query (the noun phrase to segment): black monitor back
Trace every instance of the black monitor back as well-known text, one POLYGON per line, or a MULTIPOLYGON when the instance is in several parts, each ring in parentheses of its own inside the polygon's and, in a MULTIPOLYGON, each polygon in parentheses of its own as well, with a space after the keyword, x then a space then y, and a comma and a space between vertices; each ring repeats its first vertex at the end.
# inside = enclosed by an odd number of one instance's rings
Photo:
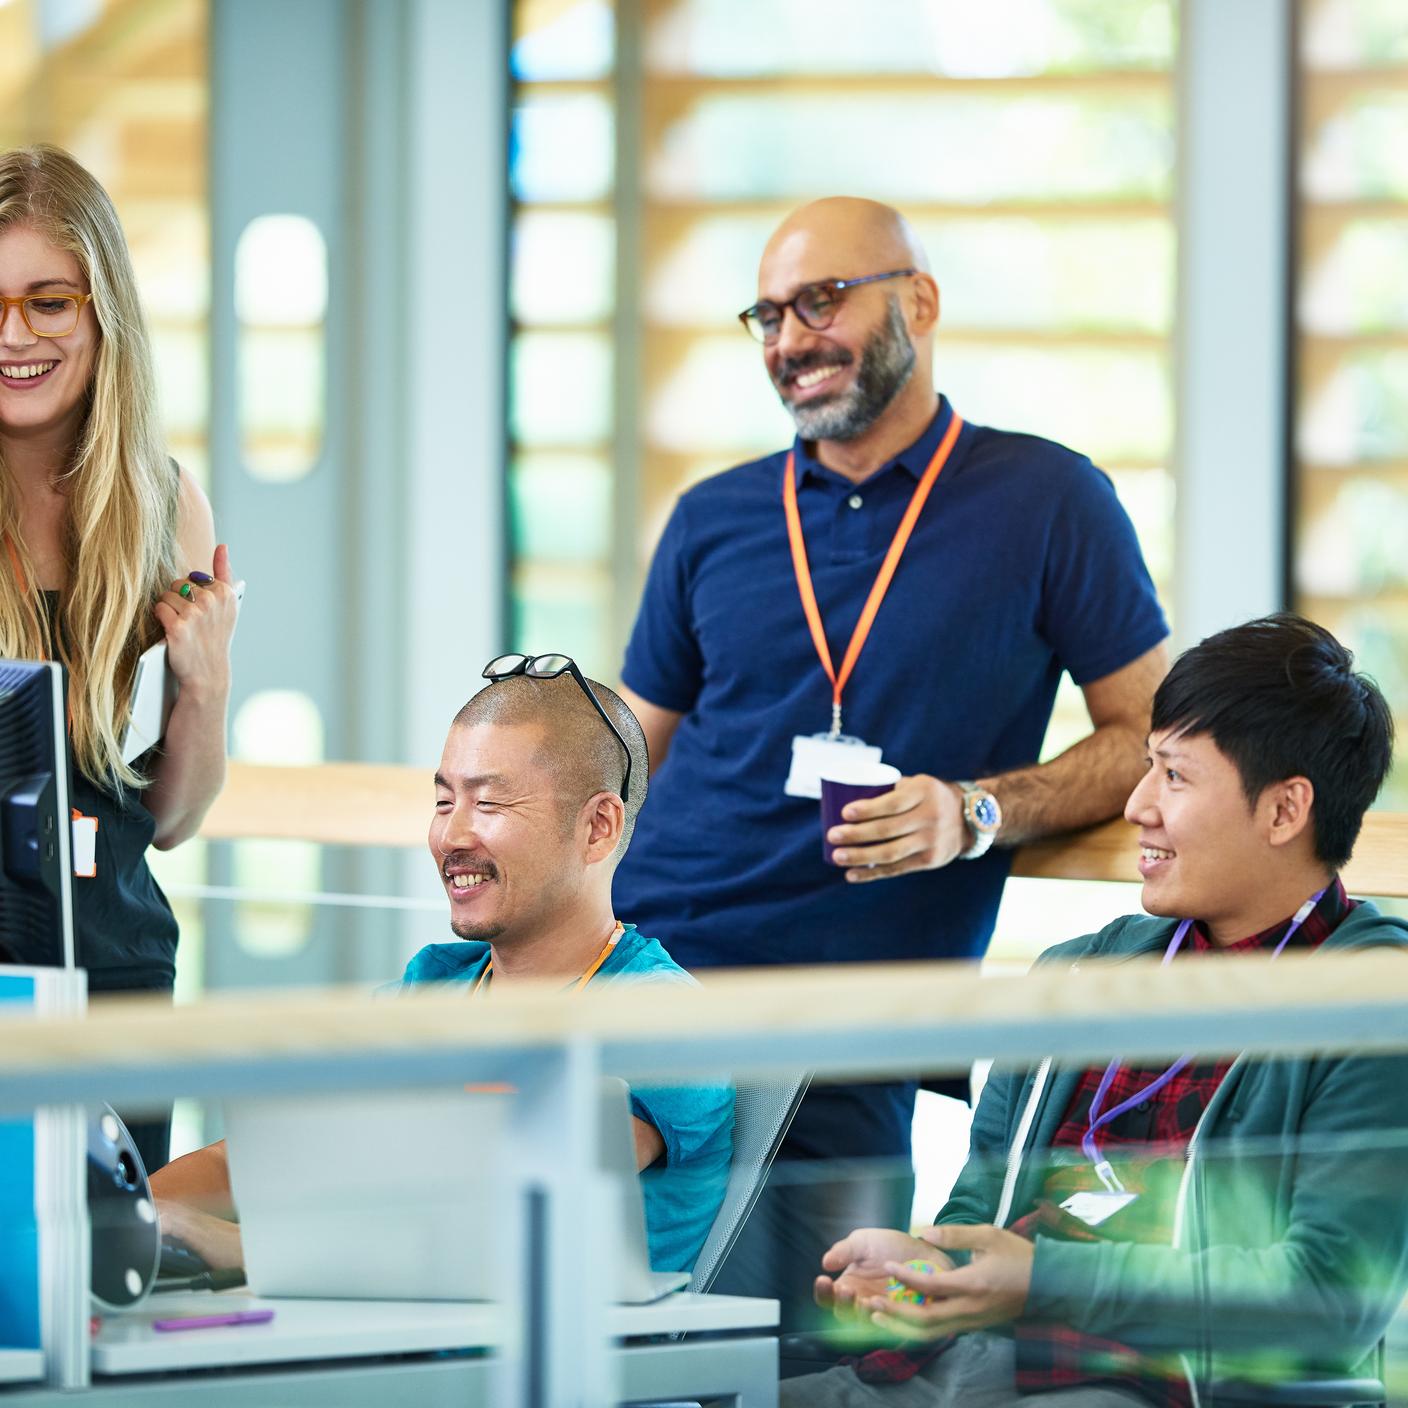
POLYGON ((29 965, 74 966, 72 869, 65 683, 63 668, 55 663, 0 660, 0 949, 8 960, 29 965))

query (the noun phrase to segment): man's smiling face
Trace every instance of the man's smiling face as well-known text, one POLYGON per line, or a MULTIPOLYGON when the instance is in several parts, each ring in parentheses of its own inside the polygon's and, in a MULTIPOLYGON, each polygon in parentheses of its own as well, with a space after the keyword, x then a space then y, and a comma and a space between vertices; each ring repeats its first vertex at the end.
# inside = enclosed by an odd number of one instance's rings
POLYGON ((1239 914, 1246 906, 1249 888, 1255 886, 1271 852, 1263 820, 1247 798, 1238 769, 1209 737, 1164 731, 1149 735, 1149 768, 1127 801, 1125 819, 1138 828, 1141 851, 1139 870, 1143 879, 1142 904, 1149 913, 1166 917, 1199 919, 1215 926, 1225 916, 1239 914))
MULTIPOLYGON (((778 341, 764 347, 764 364, 781 400, 792 416, 799 435, 808 440, 850 440, 864 433, 877 421, 913 372, 917 354, 891 283, 874 283, 839 293, 835 318, 825 330, 808 329, 792 308, 785 311, 778 341)), ((876 272, 813 231, 802 229, 791 233, 766 250, 759 272, 758 298, 781 303, 794 297, 805 285, 833 278, 853 278, 876 272)))
POLYGON ((574 844, 572 823, 577 812, 562 795, 559 783, 541 761, 545 733, 537 724, 517 725, 478 724, 451 728, 435 779, 436 805, 428 840, 450 902, 452 931, 461 938, 493 941, 534 932, 543 920, 557 913, 579 890, 584 866, 574 844))

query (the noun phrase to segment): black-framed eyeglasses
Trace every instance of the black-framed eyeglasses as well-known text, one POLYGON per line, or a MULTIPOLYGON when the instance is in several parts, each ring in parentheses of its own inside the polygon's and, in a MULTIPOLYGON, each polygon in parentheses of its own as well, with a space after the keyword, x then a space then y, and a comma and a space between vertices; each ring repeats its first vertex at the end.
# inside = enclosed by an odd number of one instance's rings
POLYGON ((913 275, 918 271, 911 267, 849 279, 836 279, 821 281, 804 286, 792 299, 783 302, 761 301, 738 314, 740 322, 757 341, 770 345, 780 338, 785 312, 790 307, 805 326, 817 332, 831 326, 839 310, 842 291, 865 284, 913 275))
POLYGON ((570 674, 620 744, 625 755, 625 772, 621 795, 623 802, 628 802, 632 767, 631 751, 625 739, 589 685, 576 663, 568 656, 561 654, 546 654, 531 656, 516 653, 499 656, 489 662, 482 671, 482 677, 493 683, 517 675, 523 675, 537 679, 551 679, 566 673, 570 674))

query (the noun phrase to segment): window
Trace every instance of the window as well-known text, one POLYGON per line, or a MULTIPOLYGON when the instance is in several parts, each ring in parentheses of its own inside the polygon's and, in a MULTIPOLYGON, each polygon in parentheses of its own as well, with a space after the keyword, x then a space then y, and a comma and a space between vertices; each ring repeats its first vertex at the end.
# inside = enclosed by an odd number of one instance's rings
POLYGON ((258 480, 289 483, 311 472, 321 454, 326 384, 325 318, 328 296, 327 250, 322 234, 311 220, 297 215, 273 214, 256 217, 242 232, 235 253, 235 303, 239 324, 239 414, 244 468, 258 480))
MULTIPOLYGON (((268 896, 317 894, 322 884, 321 847, 314 842, 286 840, 246 840, 233 843, 233 887, 252 896, 236 901, 235 937, 245 952, 259 958, 288 958, 300 952, 311 937, 315 910, 311 903, 268 896)), ((256 692, 247 699, 236 714, 231 727, 232 756, 244 762, 290 766, 314 764, 326 761, 323 717, 312 699, 300 691, 276 689, 256 692)))
MULTIPOLYGON (((754 297, 757 258, 770 231, 790 209, 812 197, 845 191, 895 203, 917 225, 944 293, 945 321, 937 345, 937 381, 967 418, 1066 440, 1112 473, 1166 600, 1172 563, 1172 396, 1170 362, 1176 248, 1171 206, 1174 171, 1175 0, 1009 0, 985 7, 955 0, 896 0, 858 25, 848 0, 757 5, 748 0, 663 0, 614 11, 600 0, 521 0, 515 7, 512 268, 513 361, 510 553, 516 646, 567 650, 614 678, 650 553, 676 496, 694 480, 786 444, 793 431, 734 315, 754 297)), ((1088 728, 1079 695, 1069 692, 1048 741, 1054 752, 1088 728)))
MULTIPOLYGON (((1408 566, 1403 546, 1408 540, 1408 373, 1408 32, 1397 0, 1304 0, 1301 6, 1298 285, 1296 311, 1298 397, 1294 444, 1296 505, 1293 563, 1294 604, 1343 639, 1397 707, 1400 737, 1408 726, 1408 566)), ((1408 810, 1408 766, 1400 759, 1378 804, 1390 810, 1408 810)))

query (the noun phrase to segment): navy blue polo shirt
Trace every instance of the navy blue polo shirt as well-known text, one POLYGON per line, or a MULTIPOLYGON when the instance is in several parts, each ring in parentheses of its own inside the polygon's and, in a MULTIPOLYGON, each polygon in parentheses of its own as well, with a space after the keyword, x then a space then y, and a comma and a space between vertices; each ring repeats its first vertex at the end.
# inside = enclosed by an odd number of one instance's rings
MULTIPOLYGON (((680 497, 656 551, 622 671, 626 685, 648 701, 683 714, 615 880, 615 907, 660 940, 684 967, 980 957, 989 941, 1011 855, 995 848, 982 859, 859 886, 822 861, 818 802, 783 795, 793 735, 824 732, 830 725, 831 686, 818 660, 799 600, 781 501, 786 451, 710 477, 680 497)), ((1081 686, 1122 668, 1165 638, 1167 627, 1133 530, 1108 478, 1085 457, 1044 439, 965 424, 922 512, 842 701, 845 731, 879 747, 900 772, 966 780, 1028 765, 1037 760, 1063 669, 1081 686)), ((795 447, 799 509, 816 591, 834 662, 839 664, 895 529, 953 414, 945 398, 920 440, 858 486, 818 464, 799 440, 795 447)))

